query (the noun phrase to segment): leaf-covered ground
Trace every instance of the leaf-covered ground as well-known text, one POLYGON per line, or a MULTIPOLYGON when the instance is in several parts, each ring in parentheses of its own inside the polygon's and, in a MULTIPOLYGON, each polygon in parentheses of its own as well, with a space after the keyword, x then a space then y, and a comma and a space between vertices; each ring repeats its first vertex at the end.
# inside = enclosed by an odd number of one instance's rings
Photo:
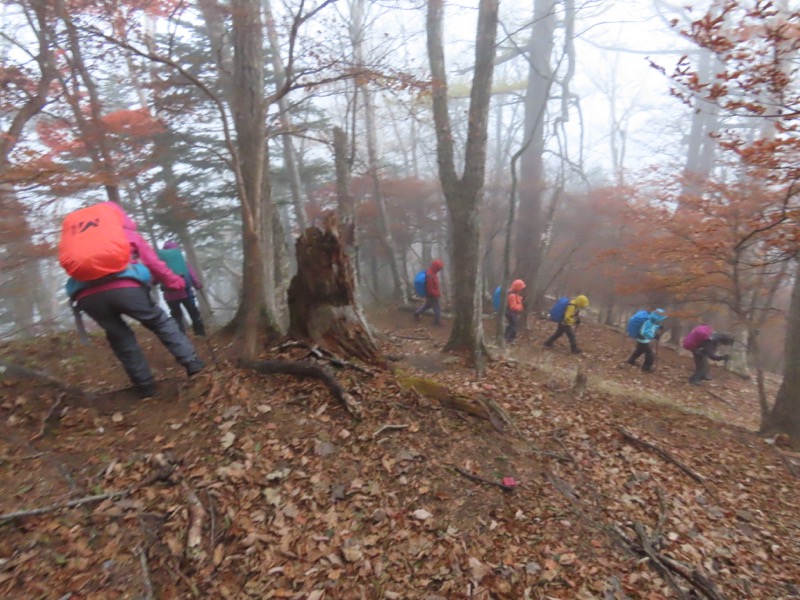
MULTIPOLYGON (((188 382, 147 332, 139 333, 162 380, 158 397, 141 402, 122 389, 122 376, 102 338, 85 350, 69 335, 2 347, 2 358, 42 370, 98 395, 87 399, 30 381, 5 380, 0 388, 0 512, 9 513, 117 491, 121 494, 78 506, 0 522, 0 598, 329 598, 603 598, 800 598, 800 496, 794 455, 756 436, 758 402, 754 385, 715 369, 716 380, 700 388, 686 384, 692 359, 662 346, 656 373, 646 374, 623 363, 632 346, 622 334, 598 325, 584 324, 578 334, 585 353, 574 359, 563 342, 550 352, 540 349, 551 324, 537 320, 508 353, 498 353, 481 377, 440 352, 448 329, 416 324, 407 313, 383 311, 370 316, 386 353, 404 357, 392 365, 396 373, 335 369, 336 378, 361 402, 365 419, 356 423, 320 383, 233 369, 225 360, 233 350, 217 339, 212 342, 223 365, 188 382), (442 383, 466 403, 503 409, 515 426, 442 406, 440 399, 406 383, 413 378, 442 383), (469 478, 456 470, 491 481, 515 483, 513 493, 469 478), (585 391, 573 385, 578 364, 586 378, 585 391)), ((285 357, 303 357, 298 348, 285 357)))

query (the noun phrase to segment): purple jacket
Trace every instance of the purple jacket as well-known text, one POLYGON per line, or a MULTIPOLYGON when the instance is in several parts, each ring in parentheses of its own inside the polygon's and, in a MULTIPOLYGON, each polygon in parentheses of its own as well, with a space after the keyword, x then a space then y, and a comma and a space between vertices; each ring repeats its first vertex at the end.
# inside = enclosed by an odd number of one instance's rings
MULTIPOLYGON (((123 227, 131 248, 131 256, 133 261, 143 263, 150 271, 154 281, 168 288, 176 290, 185 290, 186 283, 182 278, 171 271, 164 262, 159 259, 156 253, 137 231, 137 225, 125 212, 119 205, 113 202, 106 202, 119 211, 123 219, 123 227)), ((77 294, 76 300, 100 292, 115 289, 140 286, 138 282, 128 279, 117 279, 110 282, 87 288, 77 294)))
MULTIPOLYGON (((189 280, 185 288, 181 290, 173 289, 169 289, 166 287, 162 287, 163 297, 166 302, 182 300, 191 296, 192 292, 191 288, 201 289, 202 285, 199 281, 196 274, 191 265, 187 262, 186 264, 189 272, 189 280)), ((163 244, 164 250, 173 249, 179 249, 179 245, 173 241, 169 241, 163 244)))

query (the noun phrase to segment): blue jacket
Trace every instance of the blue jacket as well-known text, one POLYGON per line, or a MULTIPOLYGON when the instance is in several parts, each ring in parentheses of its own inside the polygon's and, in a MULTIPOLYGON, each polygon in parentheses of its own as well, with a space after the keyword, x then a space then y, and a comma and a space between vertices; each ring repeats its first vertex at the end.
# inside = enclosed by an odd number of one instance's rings
POLYGON ((643 324, 640 330, 639 335, 636 339, 637 342, 642 343, 648 343, 656 338, 663 322, 667 317, 663 310, 664 309, 657 309, 650 313, 647 319, 643 324))

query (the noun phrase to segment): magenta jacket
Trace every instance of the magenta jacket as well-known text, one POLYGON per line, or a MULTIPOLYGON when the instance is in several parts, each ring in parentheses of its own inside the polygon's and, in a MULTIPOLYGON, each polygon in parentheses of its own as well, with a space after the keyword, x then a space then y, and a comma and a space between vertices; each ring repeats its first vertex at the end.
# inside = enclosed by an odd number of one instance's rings
MULTIPOLYGON (((131 219, 119 205, 114 202, 106 202, 119 211, 123 219, 123 226, 127 238, 130 244, 132 260, 144 264, 150 271, 155 283, 160 283, 166 288, 177 290, 185 290, 186 284, 182 278, 171 271, 164 262, 159 259, 157 254, 138 232, 136 223, 131 219)), ((86 288, 76 295, 76 300, 100 292, 115 289, 134 287, 138 287, 142 284, 130 279, 117 279, 110 282, 86 288)))

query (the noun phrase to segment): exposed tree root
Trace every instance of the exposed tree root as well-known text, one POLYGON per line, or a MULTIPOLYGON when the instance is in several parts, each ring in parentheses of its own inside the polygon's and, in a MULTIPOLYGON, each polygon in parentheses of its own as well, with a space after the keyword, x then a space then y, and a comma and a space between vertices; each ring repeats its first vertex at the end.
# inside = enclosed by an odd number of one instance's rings
POLYGON ((262 361, 248 360, 240 360, 240 366, 254 370, 262 374, 286 374, 301 377, 310 377, 322 381, 350 414, 353 418, 361 420, 362 416, 361 407, 354 397, 347 392, 329 372, 322 367, 310 363, 306 361, 292 361, 280 359, 262 361))
POLYGON ((56 399, 53 403, 50 409, 43 419, 40 428, 38 432, 30 438, 30 441, 34 441, 39 439, 43 437, 46 431, 47 424, 53 416, 57 408, 61 405, 66 393, 63 392, 58 395, 56 399))
POLYGON ((205 508, 195 492, 186 485, 186 495, 189 506, 190 525, 187 536, 186 551, 186 556, 191 559, 201 559, 204 555, 202 548, 202 533, 204 521, 207 514, 205 508))

